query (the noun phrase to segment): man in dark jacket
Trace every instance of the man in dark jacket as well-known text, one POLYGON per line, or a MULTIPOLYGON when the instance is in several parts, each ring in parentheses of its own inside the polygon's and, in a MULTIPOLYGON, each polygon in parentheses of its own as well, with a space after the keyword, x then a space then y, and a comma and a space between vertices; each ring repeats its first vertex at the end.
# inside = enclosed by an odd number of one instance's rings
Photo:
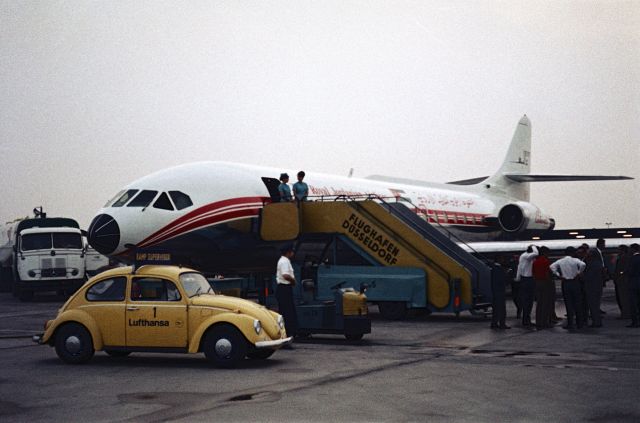
POLYGON ((602 326, 602 319, 600 309, 601 298, 602 294, 603 272, 603 264, 600 253, 596 249, 589 249, 585 261, 586 267, 583 274, 585 294, 589 311, 592 319, 591 327, 597 328, 602 326))
POLYGON ((631 307, 631 315, 632 323, 626 327, 632 327, 636 328, 640 327, 640 245, 635 243, 631 245, 631 256, 629 268, 630 299, 631 307))
POLYGON ((500 263, 496 262, 491 264, 492 274, 491 284, 492 290, 492 316, 491 329, 510 329, 506 322, 505 286, 507 281, 506 272, 500 263))

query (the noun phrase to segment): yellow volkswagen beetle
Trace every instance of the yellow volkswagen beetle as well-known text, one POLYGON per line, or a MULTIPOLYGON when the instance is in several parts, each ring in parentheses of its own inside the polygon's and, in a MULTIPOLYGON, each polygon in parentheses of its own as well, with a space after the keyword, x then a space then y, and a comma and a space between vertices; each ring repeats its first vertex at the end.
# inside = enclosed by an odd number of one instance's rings
POLYGON ((196 353, 201 352, 217 366, 232 367, 245 358, 266 359, 282 346, 291 342, 291 337, 287 337, 282 316, 253 302, 215 294, 206 278, 199 272, 182 267, 146 265, 139 268, 125 267, 108 270, 89 280, 63 305, 55 319, 46 322, 44 334, 33 337, 35 342, 54 346, 57 354, 63 361, 70 363, 82 363, 91 359, 95 351, 103 350, 111 356, 125 356, 133 352, 173 352, 196 353))

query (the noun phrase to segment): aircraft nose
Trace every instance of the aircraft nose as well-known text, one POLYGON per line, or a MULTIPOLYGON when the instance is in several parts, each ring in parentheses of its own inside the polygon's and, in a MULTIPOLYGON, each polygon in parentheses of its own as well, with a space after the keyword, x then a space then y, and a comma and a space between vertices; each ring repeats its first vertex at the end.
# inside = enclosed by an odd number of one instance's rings
POLYGON ((91 223, 88 230, 88 242, 95 250, 104 255, 108 255, 114 252, 118 247, 120 240, 120 230, 118 225, 114 218, 107 214, 100 214, 95 217, 91 223))

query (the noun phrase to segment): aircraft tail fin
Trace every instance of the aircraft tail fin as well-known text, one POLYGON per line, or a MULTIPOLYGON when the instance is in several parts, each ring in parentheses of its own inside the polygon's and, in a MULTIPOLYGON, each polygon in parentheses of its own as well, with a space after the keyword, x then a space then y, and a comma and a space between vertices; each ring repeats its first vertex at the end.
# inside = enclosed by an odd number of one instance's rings
MULTIPOLYGON (((634 179, 626 176, 592 175, 565 175, 531 174, 531 123, 525 114, 520 120, 514 134, 506 156, 499 170, 492 176, 477 184, 478 189, 491 190, 496 193, 523 201, 530 201, 529 183, 534 182, 584 181, 623 180, 634 179)), ((464 184, 473 180, 457 181, 458 184, 464 184)))
POLYGON ((509 148, 500 168, 497 172, 482 183, 483 188, 500 192, 509 197, 516 198, 523 201, 529 201, 530 195, 529 185, 508 177, 506 175, 525 175, 529 174, 531 165, 531 122, 525 114, 519 121, 511 141, 509 148))

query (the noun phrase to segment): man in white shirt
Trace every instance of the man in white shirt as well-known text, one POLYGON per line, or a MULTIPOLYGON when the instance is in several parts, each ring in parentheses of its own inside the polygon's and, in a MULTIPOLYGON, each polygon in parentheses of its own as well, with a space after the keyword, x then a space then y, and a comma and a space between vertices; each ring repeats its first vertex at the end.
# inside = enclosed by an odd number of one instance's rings
POLYGON ((538 250, 536 246, 530 245, 524 253, 520 255, 516 277, 520 279, 520 303, 523 309, 522 318, 522 322, 523 326, 528 328, 533 327, 531 320, 531 315, 535 294, 535 285, 532 272, 533 262, 538 255, 538 250))
POLYGON ((278 304, 279 313, 283 316, 285 323, 286 331, 288 336, 295 336, 297 331, 297 319, 295 307, 293 299, 293 287, 296 283, 294 272, 290 260, 294 255, 293 245, 289 244, 280 249, 282 254, 277 264, 276 280, 277 284, 276 297, 278 304))
POLYGON ((568 330, 572 330, 576 328, 576 324, 578 329, 582 328, 583 322, 582 294, 578 276, 585 268, 587 264, 573 256, 577 253, 574 247, 567 247, 565 250, 565 257, 554 262, 550 267, 551 272, 562 279, 562 291, 567 313, 567 325, 563 327, 568 330))

